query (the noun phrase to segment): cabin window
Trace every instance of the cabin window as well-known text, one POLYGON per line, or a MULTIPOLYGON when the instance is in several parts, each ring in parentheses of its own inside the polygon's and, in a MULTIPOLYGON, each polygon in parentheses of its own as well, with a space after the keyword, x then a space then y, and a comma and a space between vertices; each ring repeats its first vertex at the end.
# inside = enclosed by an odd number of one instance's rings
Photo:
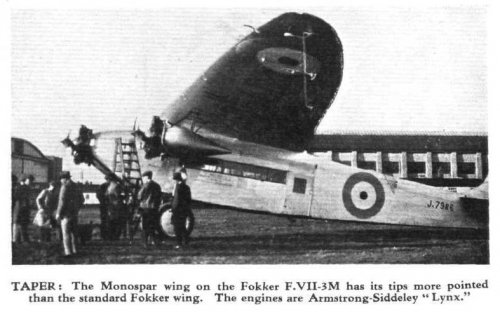
POLYGON ((244 165, 243 164, 233 163, 223 163, 223 173, 225 174, 237 176, 242 176, 243 174, 242 175, 244 165))
POLYGON ((243 177, 247 178, 256 179, 260 179, 256 176, 258 176, 256 173, 250 170, 243 170, 242 175, 243 173, 243 177))
POLYGON ((267 180, 271 182, 285 184, 286 182, 286 172, 284 171, 272 169, 267 169, 269 170, 268 173, 267 180))
POLYGON ((207 171, 216 172, 222 172, 222 168, 219 166, 215 164, 204 164, 200 169, 207 171))
POLYGON ((245 164, 214 159, 210 159, 204 164, 186 164, 189 168, 212 172, 241 177, 257 180, 271 182, 275 183, 286 184, 286 171, 245 164))
POLYGON ((305 194, 306 190, 307 182, 307 180, 302 178, 296 178, 294 179, 293 192, 296 193, 305 194))

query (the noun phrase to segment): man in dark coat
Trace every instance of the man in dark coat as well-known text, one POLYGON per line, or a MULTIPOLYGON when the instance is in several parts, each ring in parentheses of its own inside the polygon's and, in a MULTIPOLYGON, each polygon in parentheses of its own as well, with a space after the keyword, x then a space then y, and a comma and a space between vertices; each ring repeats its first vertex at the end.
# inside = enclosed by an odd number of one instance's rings
POLYGON ((158 244, 158 235, 157 233, 160 229, 159 210, 161 202, 161 198, 162 194, 160 185, 152 180, 152 171, 147 171, 142 174, 144 183, 138 194, 139 206, 142 211, 142 218, 143 238, 145 247, 148 247, 150 237, 151 238, 158 244))
POLYGON ((18 179, 16 175, 12 174, 11 187, 11 200, 12 208, 11 206, 12 212, 13 212, 15 204, 16 198, 17 197, 15 197, 18 185, 18 179))
POLYGON ((181 173, 182 172, 176 172, 173 178, 176 182, 173 193, 172 206, 172 222, 174 226, 174 230, 177 242, 176 249, 179 249, 182 245, 186 245, 188 242, 188 233, 186 227, 186 221, 188 216, 192 214, 190 205, 191 203, 191 192, 189 186, 186 185, 181 173))
POLYGON ((96 196, 99 201, 100 217, 100 229, 101 237, 104 241, 109 239, 109 227, 108 204, 107 200, 106 193, 109 186, 111 179, 111 175, 105 175, 105 182, 99 186, 96 196))
POLYGON ((63 239, 64 255, 67 257, 77 254, 76 243, 78 219, 78 215, 79 209, 83 206, 84 200, 83 194, 76 184, 71 179, 71 174, 67 171, 63 171, 60 176, 61 182, 61 186, 56 214, 56 218, 59 222, 60 220, 63 239))
POLYGON ((31 211, 34 207, 32 200, 32 193, 31 184, 34 180, 34 177, 31 175, 26 175, 21 178, 20 185, 16 188, 13 200, 14 204, 12 216, 13 234, 13 239, 12 237, 14 243, 22 241, 29 242, 30 240, 28 232, 28 226, 30 222, 30 215, 31 211))
POLYGON ((121 186, 118 182, 114 180, 110 180, 109 185, 106 191, 105 195, 108 206, 109 228, 109 235, 111 240, 118 240, 124 227, 124 223, 126 220, 126 208, 124 204, 123 190, 121 186))

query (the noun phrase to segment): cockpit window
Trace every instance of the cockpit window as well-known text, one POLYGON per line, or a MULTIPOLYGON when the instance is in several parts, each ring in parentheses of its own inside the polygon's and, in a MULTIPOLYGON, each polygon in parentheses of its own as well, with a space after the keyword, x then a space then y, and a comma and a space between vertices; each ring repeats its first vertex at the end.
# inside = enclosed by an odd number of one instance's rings
POLYGON ((296 193, 298 193, 305 194, 306 190, 307 182, 307 180, 302 178, 294 178, 293 192, 296 193))

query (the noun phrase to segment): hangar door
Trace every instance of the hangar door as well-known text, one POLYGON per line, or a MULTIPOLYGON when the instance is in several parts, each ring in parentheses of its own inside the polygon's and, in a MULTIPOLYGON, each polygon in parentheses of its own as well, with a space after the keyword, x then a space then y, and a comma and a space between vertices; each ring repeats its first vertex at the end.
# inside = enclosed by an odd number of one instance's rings
POLYGON ((285 202, 285 213, 289 214, 300 215, 309 215, 311 202, 313 191, 313 178, 305 176, 291 174, 287 182, 287 194, 285 202))

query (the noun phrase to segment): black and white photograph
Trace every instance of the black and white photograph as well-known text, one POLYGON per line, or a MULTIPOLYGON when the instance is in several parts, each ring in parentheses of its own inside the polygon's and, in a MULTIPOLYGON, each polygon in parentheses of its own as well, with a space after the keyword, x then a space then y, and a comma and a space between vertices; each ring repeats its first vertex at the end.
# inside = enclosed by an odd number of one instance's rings
POLYGON ((492 311, 496 305, 498 257, 498 195, 494 192, 498 175, 498 72, 500 6, 489 0, 391 1, 254 1, 245 3, 184 1, 51 1, 10 0, 0 3, 0 65, 3 139, 11 148, 5 150, 0 165, 5 174, 0 187, 7 206, 2 219, 6 223, 0 236, 2 288, 0 299, 5 310, 38 311, 236 311, 423 311, 492 311))
POLYGON ((327 7, 278 8, 198 7, 143 9, 12 9, 10 13, 11 99, 11 265, 158 264, 490 264, 487 60, 487 9, 485 5, 352 7, 331 5, 327 7))

